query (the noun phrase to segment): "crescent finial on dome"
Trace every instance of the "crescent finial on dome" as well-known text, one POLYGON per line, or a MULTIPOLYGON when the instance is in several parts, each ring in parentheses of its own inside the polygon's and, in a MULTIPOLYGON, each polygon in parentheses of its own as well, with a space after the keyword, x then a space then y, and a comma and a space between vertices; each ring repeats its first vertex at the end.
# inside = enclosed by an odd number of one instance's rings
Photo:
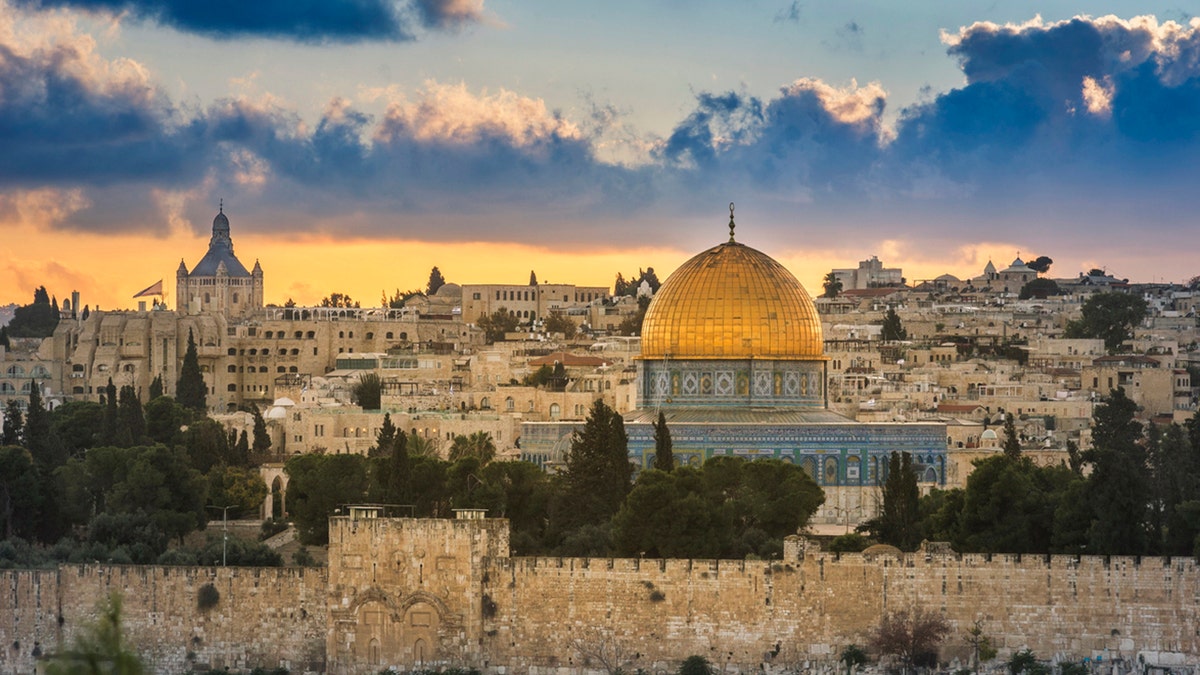
POLYGON ((730 202, 729 207, 730 214, 729 227, 730 232, 729 241, 731 243, 735 241, 734 236, 735 225, 734 218, 734 210, 735 206, 733 202, 730 202))

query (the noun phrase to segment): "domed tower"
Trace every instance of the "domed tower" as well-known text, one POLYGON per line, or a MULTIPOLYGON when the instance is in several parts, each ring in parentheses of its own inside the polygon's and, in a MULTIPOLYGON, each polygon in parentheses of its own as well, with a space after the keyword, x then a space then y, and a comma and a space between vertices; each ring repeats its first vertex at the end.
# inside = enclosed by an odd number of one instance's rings
POLYGON ((223 204, 214 220, 208 251, 189 273, 182 261, 177 274, 177 311, 183 314, 197 314, 207 312, 221 313, 230 318, 246 317, 263 306, 263 271, 256 261, 253 274, 240 262, 234 253, 228 217, 223 214, 223 204))
POLYGON ((699 254, 684 263, 663 284, 649 306, 643 325, 638 408, 666 409, 709 407, 825 409, 825 362, 821 324, 814 303, 797 279, 773 258, 735 240, 732 208, 729 240, 699 254))

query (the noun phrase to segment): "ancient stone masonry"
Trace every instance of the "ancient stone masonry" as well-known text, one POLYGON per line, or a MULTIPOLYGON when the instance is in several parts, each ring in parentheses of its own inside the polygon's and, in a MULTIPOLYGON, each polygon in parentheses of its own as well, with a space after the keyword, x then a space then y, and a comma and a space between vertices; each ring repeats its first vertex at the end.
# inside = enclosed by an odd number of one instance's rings
POLYGON ((325 669, 326 599, 327 580, 325 570, 306 568, 219 568, 97 565, 63 566, 55 570, 5 570, 0 577, 0 673, 32 673, 39 658, 69 645, 75 634, 96 618, 98 605, 114 591, 123 596, 123 621, 129 641, 136 646, 152 672, 182 673, 199 668, 228 668, 232 670, 283 666, 296 673, 325 669), (216 595, 200 589, 211 585, 216 595), (209 602, 200 602, 202 592, 209 602))
POLYGON ((387 667, 474 666, 488 672, 593 673, 611 666, 672 671, 687 655, 700 654, 727 671, 781 671, 808 663, 832 663, 847 644, 866 644, 867 634, 885 612, 917 607, 942 613, 954 627, 942 650, 942 659, 967 658, 963 634, 978 620, 1005 657, 1026 647, 1042 658, 1076 659, 1101 656, 1169 665, 1200 663, 1200 571, 1194 559, 957 554, 936 545, 911 554, 827 554, 800 537, 788 538, 783 558, 775 561, 510 558, 508 522, 472 512, 457 520, 379 518, 356 511, 331 519, 329 570, 83 566, 0 573, 0 673, 32 672, 38 655, 52 652, 94 616, 97 603, 114 589, 124 593, 128 632, 155 672, 181 672, 201 666, 238 668, 287 666, 292 672, 373 673, 387 667), (206 583, 218 590, 219 603, 205 611, 197 600, 206 583))

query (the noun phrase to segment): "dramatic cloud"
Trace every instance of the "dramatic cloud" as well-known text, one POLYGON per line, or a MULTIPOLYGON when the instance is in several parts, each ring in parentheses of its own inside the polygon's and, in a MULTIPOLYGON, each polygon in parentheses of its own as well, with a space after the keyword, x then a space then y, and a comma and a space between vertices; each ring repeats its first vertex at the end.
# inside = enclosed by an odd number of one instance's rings
MULTIPOLYGON (((836 85, 800 78, 766 98, 739 91, 697 92, 693 106, 664 138, 633 132, 613 107, 589 101, 581 119, 572 119, 538 100, 507 89, 483 90, 431 80, 418 90, 377 89, 330 101, 318 120, 306 122, 271 96, 230 98, 191 108, 178 105, 133 61, 101 59, 91 41, 57 16, 21 20, 51 22, 33 27, 0 19, 0 213, 45 211, 46 194, 71 197, 49 220, 58 226, 100 231, 207 226, 217 197, 226 197, 240 221, 257 230, 334 233, 345 238, 386 236, 446 240, 541 242, 563 221, 588 223, 570 234, 574 243, 677 241, 692 217, 730 199, 746 205, 782 245, 833 247, 846 233, 830 224, 853 222, 857 237, 879 241, 911 236, 928 256, 960 254, 948 243, 957 228, 994 226, 1012 237, 1044 237, 1060 228, 1084 250, 1112 237, 1131 237, 1130 223, 1151 222, 1198 245, 1187 200, 1200 175, 1200 22, 1188 24, 1108 17, 1006 25, 977 23, 943 37, 967 82, 899 112, 893 127, 886 120, 887 94, 880 83, 836 85), (608 160, 612 143, 637 161, 608 160)), ((419 21, 442 28, 478 19, 482 4, 473 0, 422 2, 419 21)))
POLYGON ((125 16, 219 39, 253 36, 309 42, 403 41, 413 39, 413 22, 432 29, 454 29, 479 21, 483 15, 483 0, 413 0, 408 4, 395 0, 249 0, 241 2, 214 2, 208 0, 12 0, 16 5, 27 8, 66 8, 125 16))

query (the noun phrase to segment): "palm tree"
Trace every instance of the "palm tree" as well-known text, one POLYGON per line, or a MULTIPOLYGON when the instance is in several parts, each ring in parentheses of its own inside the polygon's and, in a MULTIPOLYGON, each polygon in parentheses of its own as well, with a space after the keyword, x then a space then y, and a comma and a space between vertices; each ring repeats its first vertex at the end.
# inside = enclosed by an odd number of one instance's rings
POLYGON ((455 435, 449 454, 449 461, 454 462, 467 457, 474 457, 478 459, 481 466, 485 465, 494 458, 496 451, 495 445, 489 433, 481 431, 476 431, 469 436, 461 435, 455 435))

